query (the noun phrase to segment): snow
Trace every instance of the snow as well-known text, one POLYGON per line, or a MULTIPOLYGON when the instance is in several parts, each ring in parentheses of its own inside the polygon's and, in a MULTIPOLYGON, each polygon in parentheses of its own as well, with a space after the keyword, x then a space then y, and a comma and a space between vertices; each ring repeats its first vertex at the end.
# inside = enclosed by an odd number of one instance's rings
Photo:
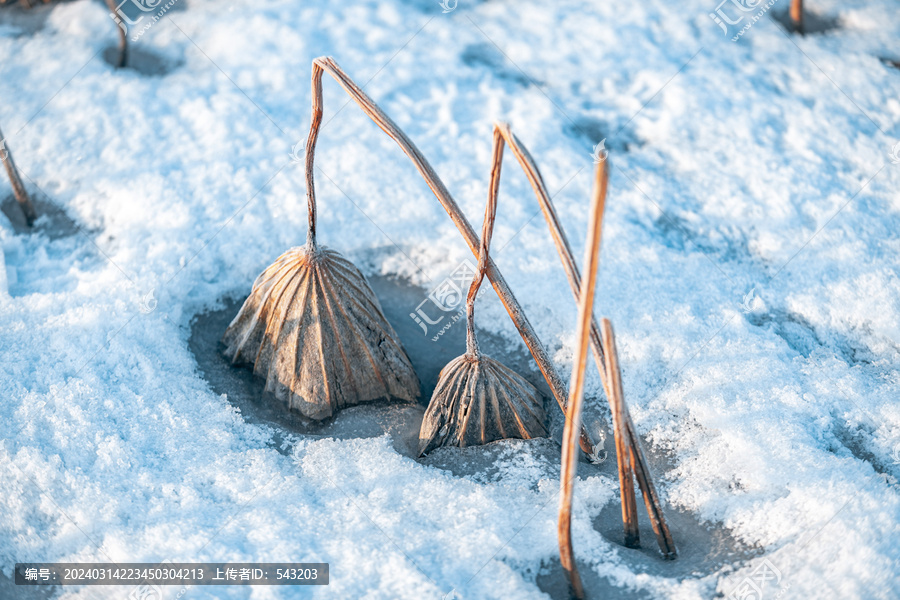
MULTIPOLYGON (((311 561, 331 563, 328 588, 192 588, 185 597, 264 598, 300 597, 434 598, 558 598, 557 500, 558 448, 553 441, 509 442, 414 460, 405 448, 415 410, 359 409, 315 435, 254 414, 207 376, 191 346, 198 317, 244 298, 257 274, 287 248, 303 242, 306 229, 304 169, 289 156, 309 130, 311 58, 331 54, 421 148, 477 228, 485 206, 492 121, 505 119, 537 159, 578 258, 582 254, 594 145, 606 138, 611 171, 596 310, 615 324, 627 402, 648 450, 682 556, 671 565, 658 560, 642 515, 643 553, 623 548, 617 537, 618 483, 612 463, 579 466, 573 525, 576 554, 589 589, 601 597, 704 598, 728 594, 767 559, 782 577, 763 597, 893 598, 900 594, 900 380, 897 375, 900 313, 900 168, 888 155, 900 138, 900 72, 879 59, 899 60, 900 13, 892 0, 808 1, 807 8, 838 27, 805 37, 787 34, 767 15, 733 43, 709 17, 716 2, 642 3, 463 1, 446 15, 437 1, 315 3, 182 0, 134 44, 136 69, 114 70, 103 57, 116 42, 115 26, 100 3, 79 0, 25 13, 0 7, 0 123, 30 191, 47 196, 35 234, 23 233, 9 199, 0 218, 0 476, 0 583, 23 561, 311 561), (712 557, 710 530, 728 547, 712 557)), ((446 214, 398 148, 326 77, 324 123, 316 159, 320 241, 349 256, 368 276, 409 280, 421 298, 470 254, 446 214)), ((495 258, 562 373, 570 373, 576 309, 529 185, 507 152, 494 240, 495 258)), ((480 300, 476 323, 506 357, 520 357, 523 345, 493 291, 480 300)), ((55 588, 56 599, 123 597, 128 588, 55 588)), ((604 399, 592 367, 586 399, 602 415, 604 399)), ((418 301, 384 308, 404 319, 418 301)))

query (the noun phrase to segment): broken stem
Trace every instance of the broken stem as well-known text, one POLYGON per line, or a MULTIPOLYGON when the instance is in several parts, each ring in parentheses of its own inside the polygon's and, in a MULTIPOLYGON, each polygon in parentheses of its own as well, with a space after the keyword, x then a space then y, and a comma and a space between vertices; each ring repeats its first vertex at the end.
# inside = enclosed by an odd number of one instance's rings
POLYGON ((562 443, 561 498, 558 532, 561 563, 568 577, 574 597, 584 598, 584 589, 575 563, 571 537, 571 508, 574 490, 574 481, 577 471, 576 434, 581 424, 581 413, 589 339, 589 332, 592 318, 597 269, 599 258, 603 215, 607 186, 607 175, 605 163, 600 163, 597 169, 586 242, 584 263, 587 269, 587 276, 579 296, 578 318, 576 330, 576 344, 570 386, 570 393, 562 443))
POLYGON ((127 63, 127 32, 125 24, 122 21, 118 14, 118 8, 114 0, 106 0, 107 7, 112 11, 110 15, 116 23, 119 35, 119 44, 118 48, 119 52, 119 58, 116 67, 119 68, 124 68, 127 63))
MULTIPOLYGON (((574 297, 578 301, 581 285, 581 276, 567 237, 558 217, 539 170, 527 149, 511 131, 507 124, 499 123, 494 126, 499 130, 525 173, 532 186, 550 230, 551 235, 562 263, 574 297)), ((650 475, 645 456, 627 407, 623 405, 623 413, 628 440, 631 467, 638 481, 653 529, 656 534, 659 546, 665 558, 675 558, 677 553, 672 537, 669 531, 659 499, 650 475)), ((592 320, 590 331, 591 348, 595 363, 605 389, 606 387, 605 357, 599 328, 595 320, 592 320)), ((628 458, 618 455, 617 459, 620 464, 628 458)))
POLYGON ((606 381, 608 386, 606 390, 612 411, 616 452, 619 458, 618 465, 624 534, 625 547, 638 548, 640 544, 635 490, 631 464, 631 454, 628 450, 627 437, 624 414, 625 408, 618 357, 611 322, 605 318, 601 322, 604 346, 606 350, 606 381))
POLYGON ((11 152, 7 146, 2 131, 0 131, 0 162, 4 163, 6 171, 10 181, 14 196, 24 214, 27 226, 32 226, 37 217, 35 209, 27 192, 23 184, 19 173, 12 156, 11 152))
MULTIPOLYGON (((465 240, 473 254, 478 255, 480 244, 478 236, 439 177, 419 150, 405 134, 341 69, 331 57, 320 57, 313 60, 312 80, 314 92, 312 97, 321 97, 322 73, 327 71, 372 120, 399 145, 401 149, 412 161, 417 170, 440 202, 465 240)), ((485 272, 538 366, 558 404, 566 412, 568 392, 555 366, 502 275, 492 259, 488 257, 485 272)), ((581 429, 581 448, 589 454, 595 449, 587 430, 581 429)), ((314 139, 313 148, 307 147, 307 153, 314 149, 314 139)))
POLYGON ((495 130, 493 140, 492 162, 488 197, 483 224, 480 248, 477 268, 468 292, 466 304, 467 316, 467 357, 471 360, 477 359, 479 353, 474 324, 474 309, 477 293, 484 279, 487 262, 489 258, 489 249, 496 217, 498 193, 503 154, 503 142, 499 133, 495 130))

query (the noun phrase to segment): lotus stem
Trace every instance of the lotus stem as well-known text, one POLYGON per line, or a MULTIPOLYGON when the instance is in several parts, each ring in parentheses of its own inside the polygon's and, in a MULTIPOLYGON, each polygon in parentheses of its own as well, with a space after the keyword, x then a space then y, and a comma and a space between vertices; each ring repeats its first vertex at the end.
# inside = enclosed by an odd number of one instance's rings
POLYGON ((624 534, 624 546, 637 549, 640 544, 634 482, 628 445, 624 414, 625 408, 618 357, 611 322, 605 318, 601 322, 604 346, 606 349, 607 395, 610 399, 613 420, 616 451, 619 458, 618 465, 624 534))
MULTIPOLYGON (((501 123, 494 126, 501 132, 505 141, 523 169, 532 186, 551 233, 574 297, 578 301, 581 285, 581 277, 565 232, 560 222, 539 170, 527 149, 511 131, 507 125, 501 123)), ((658 544, 664 557, 674 559, 678 554, 664 515, 640 441, 626 405, 622 404, 627 436, 629 457, 618 455, 617 459, 621 468, 622 463, 630 458, 629 463, 638 481, 653 529, 656 534, 658 544)), ((595 363, 605 389, 607 385, 605 363, 605 355, 599 328, 595 320, 591 320, 590 341, 595 363)))
POLYGON ((6 171, 10 181, 14 196, 24 214, 26 223, 30 228, 36 219, 37 215, 31 200, 23 184, 11 152, 7 146, 2 131, 0 131, 0 162, 4 163, 6 171))
POLYGON ((561 498, 558 532, 561 563, 567 575, 573 595, 580 599, 585 597, 583 586, 575 561, 571 537, 571 508, 577 471, 576 433, 580 427, 590 327, 592 316, 602 229, 602 223, 608 179, 605 162, 600 162, 597 169, 594 190, 592 197, 584 261, 587 271, 587 277, 583 284, 579 298, 578 317, 576 332, 576 345, 569 391, 568 408, 562 443, 561 498))
POLYGON ((315 151, 323 115, 323 93, 321 79, 321 69, 317 69, 314 62, 312 73, 312 107, 311 124, 305 153, 305 170, 308 206, 308 224, 307 245, 313 251, 316 247, 316 225, 317 221, 314 179, 314 163, 315 151))
MULTIPOLYGON (((405 134, 352 80, 331 57, 321 57, 313 60, 312 78, 314 91, 313 98, 320 97, 322 73, 327 71, 369 117, 390 137, 394 140, 409 158, 459 230, 473 254, 477 256, 480 251, 480 241, 477 235, 444 184, 420 151, 405 134)), ((485 272, 534 359, 561 409, 566 412, 568 392, 560 375, 517 300, 493 260, 487 257, 485 272)), ((586 430, 582 430, 581 447, 587 454, 593 452, 595 446, 586 430)))
POLYGON ((467 357, 471 360, 477 359, 479 353, 474 324, 474 311, 476 296, 484 278, 489 255, 489 249, 493 232, 497 209, 497 203, 504 147, 502 138, 499 132, 495 130, 493 136, 491 169, 488 199, 485 211, 477 268, 468 292, 466 304, 467 318, 467 357))
POLYGON ((118 15, 115 0, 106 0, 107 7, 112 11, 110 15, 114 20, 117 25, 119 36, 119 46, 118 44, 119 57, 115 68, 124 68, 127 64, 127 33, 126 26, 118 15))

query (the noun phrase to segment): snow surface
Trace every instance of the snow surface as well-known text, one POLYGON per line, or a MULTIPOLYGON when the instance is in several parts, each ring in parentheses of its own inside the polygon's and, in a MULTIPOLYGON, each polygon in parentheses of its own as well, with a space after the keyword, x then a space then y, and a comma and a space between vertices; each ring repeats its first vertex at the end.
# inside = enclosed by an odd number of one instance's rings
MULTIPOLYGON (((419 462, 403 454, 388 435, 297 436, 248 418, 205 378, 189 346, 194 318, 247 294, 256 275, 286 248, 304 242, 306 224, 303 170, 288 154, 309 128, 311 58, 332 54, 422 149, 477 227, 485 204, 492 121, 506 119, 535 156, 580 258, 592 175, 591 147, 605 137, 612 167, 596 310, 615 324, 628 404, 654 460, 656 480, 670 512, 687 514, 743 549, 727 565, 705 570, 700 526, 673 527, 684 561, 676 569, 636 556, 592 523, 618 505, 615 471, 582 465, 574 501, 574 544, 581 569, 603 597, 700 598, 726 596, 766 559, 782 574, 763 597, 896 598, 900 593, 900 351, 900 168, 888 155, 900 137, 900 72, 879 59, 900 60, 900 7, 895 0, 810 1, 807 7, 838 27, 809 37, 786 34, 767 14, 735 43, 709 18, 715 1, 616 3, 463 0, 448 14, 433 0, 318 2, 185 0, 142 36, 134 51, 137 69, 114 70, 106 60, 116 29, 100 3, 81 0, 23 13, 0 7, 0 125, 31 190, 49 196, 35 234, 22 233, 9 200, 0 219, 0 473, 0 580, 9 580, 15 561, 322 561, 332 565, 328 588, 193 588, 184 597, 289 598, 508 598, 547 598, 545 580, 559 569, 556 533, 558 458, 545 442, 514 442, 419 462)), ((317 159, 320 240, 353 258, 367 274, 405 278, 428 290, 471 255, 442 209, 398 148, 326 77, 326 114, 317 159)), ((575 305, 528 183, 507 155, 494 243, 496 259, 563 374, 570 373, 575 305)), ((477 324, 521 353, 519 338, 492 291, 479 304, 477 324)), ((121 598, 128 588, 54 589, 57 598, 121 598)), ((605 403, 592 370, 587 403, 605 403)))

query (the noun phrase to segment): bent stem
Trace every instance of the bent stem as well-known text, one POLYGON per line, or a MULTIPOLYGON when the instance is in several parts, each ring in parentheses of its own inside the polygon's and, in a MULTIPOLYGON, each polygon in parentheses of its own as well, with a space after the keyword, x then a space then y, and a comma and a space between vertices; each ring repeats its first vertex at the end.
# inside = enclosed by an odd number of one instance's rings
MULTIPOLYGON (((414 165, 460 232, 474 255, 478 256, 480 249, 480 241, 476 233, 443 183, 420 151, 402 131, 341 69, 331 57, 320 57, 313 60, 312 70, 313 102, 318 100, 321 108, 322 73, 327 72, 377 125, 398 144, 401 149, 412 161, 414 165)), ((560 375, 517 300, 493 260, 487 257, 484 271, 533 357, 556 400, 565 413, 568 393, 560 375)), ((594 449, 594 445, 587 431, 582 428, 581 437, 581 447, 589 455, 594 449)), ((308 155, 314 153, 315 137, 311 131, 307 151, 308 155)), ((307 180, 309 186, 312 158, 307 156, 307 180)), ((314 201, 309 204, 314 217, 314 201)))
POLYGON ((477 294, 485 275, 486 266, 489 259, 489 248, 492 237, 497 208, 497 201, 503 154, 503 141, 499 133, 495 129, 493 137, 492 163, 487 204, 483 223, 478 265, 467 295, 467 357, 471 360, 477 359, 479 353, 474 324, 474 307, 477 294))
POLYGON ((124 68, 127 63, 127 32, 125 26, 117 12, 118 8, 116 5, 115 0, 106 0, 106 3, 111 12, 110 16, 113 18, 116 23, 119 35, 119 46, 118 44, 119 58, 116 67, 119 68, 124 68))
POLYGON ((580 599, 585 597, 583 585, 575 563, 571 537, 571 508, 574 490, 574 479, 577 473, 576 432, 580 426, 590 326, 592 319, 597 267, 599 260, 603 213, 607 187, 606 163, 600 163, 597 169, 586 242, 584 263, 587 269, 587 277, 581 289, 576 332, 576 346, 571 379, 567 416, 563 434, 561 480, 561 499, 558 532, 561 563, 568 577, 574 596, 580 599))
POLYGON ((305 171, 308 206, 308 223, 307 246, 308 250, 314 251, 316 247, 316 227, 317 221, 314 176, 314 156, 323 114, 323 93, 321 81, 322 69, 317 69, 314 61, 311 79, 312 93, 312 112, 310 129, 306 146, 305 163, 305 171))
POLYGON ((24 186, 10 150, 6 145, 2 131, 0 131, 0 162, 4 163, 6 171, 10 181, 14 196, 24 214, 27 226, 32 226, 37 217, 36 211, 24 186))
MULTIPOLYGON (((554 242, 575 299, 579 300, 581 285, 581 276, 568 240, 536 163, 526 148, 511 131, 507 124, 499 123, 494 126, 501 134, 522 168, 532 186, 554 242)), ((662 509, 639 438, 627 408, 623 402, 622 409, 629 457, 617 455, 619 469, 633 470, 638 482, 661 551, 666 558, 676 558, 677 552, 662 509)), ((605 363, 605 355, 599 327, 593 319, 590 328, 590 344, 595 363, 605 389, 608 390, 605 363)), ((607 392, 608 399, 612 407, 612 400, 607 392)))

